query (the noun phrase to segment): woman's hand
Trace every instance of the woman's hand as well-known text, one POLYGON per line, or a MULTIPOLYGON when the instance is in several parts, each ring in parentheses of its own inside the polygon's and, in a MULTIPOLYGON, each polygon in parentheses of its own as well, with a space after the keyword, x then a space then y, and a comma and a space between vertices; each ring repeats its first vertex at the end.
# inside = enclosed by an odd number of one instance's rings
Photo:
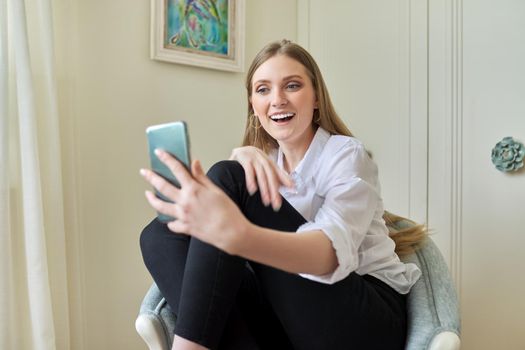
POLYGON ((168 203, 155 196, 151 191, 146 191, 146 197, 151 206, 159 212, 176 218, 177 219, 166 224, 171 231, 188 234, 231 254, 236 254, 237 250, 249 227, 250 223, 226 194, 205 175, 199 161, 193 161, 191 165, 192 169, 192 174, 177 160, 164 151, 156 150, 157 156, 172 172, 181 184, 181 188, 179 189, 151 170, 141 169, 140 173, 153 187, 175 203, 168 203))
POLYGON ((245 173, 247 189, 251 195, 259 189, 262 201, 267 206, 271 204, 274 210, 278 210, 282 204, 282 200, 279 191, 279 186, 293 187, 294 183, 286 173, 277 167, 275 163, 261 150, 253 146, 246 146, 233 149, 230 159, 238 161, 244 169, 245 173))

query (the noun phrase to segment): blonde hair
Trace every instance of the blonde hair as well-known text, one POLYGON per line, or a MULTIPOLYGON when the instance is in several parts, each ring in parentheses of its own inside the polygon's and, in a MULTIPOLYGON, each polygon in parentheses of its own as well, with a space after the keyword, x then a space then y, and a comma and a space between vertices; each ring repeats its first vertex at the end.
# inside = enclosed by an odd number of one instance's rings
MULTIPOLYGON (((278 148, 277 141, 266 132, 255 115, 250 101, 252 94, 252 81, 255 71, 267 60, 278 55, 284 55, 299 62, 304 66, 313 86, 316 95, 318 108, 314 110, 313 121, 314 126, 319 126, 333 135, 354 136, 338 115, 332 103, 319 67, 310 53, 299 45, 284 39, 269 43, 255 56, 248 70, 245 83, 248 102, 248 112, 242 146, 254 146, 261 149, 266 153, 278 148)), ((383 218, 387 224, 390 234, 396 245, 396 253, 400 256, 412 253, 424 238, 427 232, 424 226, 415 224, 403 229, 397 229, 395 224, 401 220, 409 220, 385 211, 383 218)))
POLYGON ((428 232, 427 227, 424 225, 418 224, 413 221, 386 211, 384 211, 383 218, 389 231, 389 236, 395 243, 395 251, 399 257, 402 257, 410 254, 416 251, 427 236, 428 232))

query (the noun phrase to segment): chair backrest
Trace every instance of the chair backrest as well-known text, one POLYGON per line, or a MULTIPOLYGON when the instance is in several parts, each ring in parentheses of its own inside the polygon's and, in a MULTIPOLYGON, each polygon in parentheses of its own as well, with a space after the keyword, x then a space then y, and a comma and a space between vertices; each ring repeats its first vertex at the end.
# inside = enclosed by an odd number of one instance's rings
MULTIPOLYGON (((408 325, 406 350, 412 350, 428 349, 437 334, 451 332, 460 335, 460 319, 457 295, 448 267, 441 253, 429 235, 414 253, 401 258, 404 262, 417 264, 423 275, 412 288, 408 296, 407 305, 408 325)), ((406 220, 396 223, 398 230, 414 224, 406 220)))

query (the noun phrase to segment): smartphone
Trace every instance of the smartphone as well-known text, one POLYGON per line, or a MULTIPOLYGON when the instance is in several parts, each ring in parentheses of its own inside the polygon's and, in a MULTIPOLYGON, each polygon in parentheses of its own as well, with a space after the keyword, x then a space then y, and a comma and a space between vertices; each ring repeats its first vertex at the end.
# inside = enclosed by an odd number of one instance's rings
MULTIPOLYGON (((175 122, 151 126, 146 129, 151 167, 152 170, 167 180, 175 186, 180 188, 180 183, 169 169, 154 153, 155 149, 159 148, 169 153, 183 163, 190 172, 190 150, 189 137, 187 125, 184 121, 177 121, 175 122)), ((175 218, 158 212, 158 220, 164 223, 175 220, 175 218)), ((165 201, 173 202, 156 190, 157 197, 165 201)))

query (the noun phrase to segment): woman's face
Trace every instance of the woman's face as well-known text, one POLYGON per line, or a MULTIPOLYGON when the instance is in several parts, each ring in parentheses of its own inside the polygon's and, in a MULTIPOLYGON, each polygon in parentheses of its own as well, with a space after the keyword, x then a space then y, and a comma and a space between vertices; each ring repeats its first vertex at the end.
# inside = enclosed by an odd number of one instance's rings
POLYGON ((276 55, 264 62, 254 73, 252 78, 250 102, 256 115, 265 131, 276 140, 280 146, 305 148, 310 144, 314 134, 314 130, 312 121, 314 110, 317 106, 316 95, 311 81, 304 66, 296 60, 284 55, 276 55))

